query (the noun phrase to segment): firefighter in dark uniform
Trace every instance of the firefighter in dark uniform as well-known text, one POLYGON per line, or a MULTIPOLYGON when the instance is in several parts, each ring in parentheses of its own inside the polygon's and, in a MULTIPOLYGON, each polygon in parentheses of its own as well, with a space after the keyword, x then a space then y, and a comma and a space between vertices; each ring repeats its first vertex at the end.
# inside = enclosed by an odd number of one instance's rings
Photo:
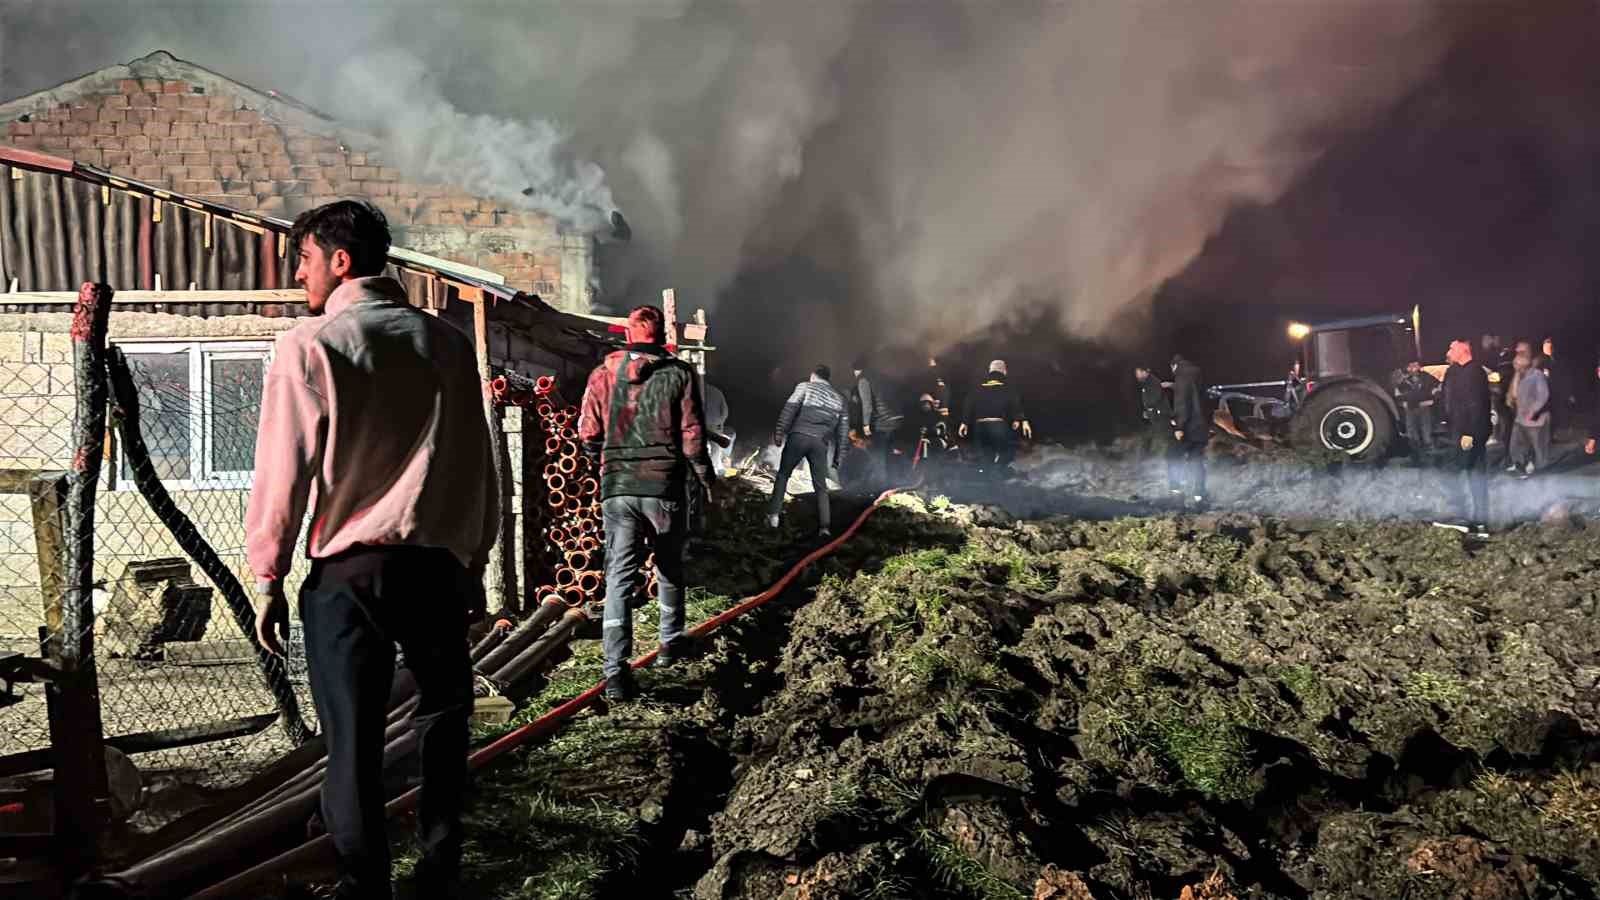
POLYGON ((1015 455, 1016 432, 1028 439, 1032 438, 1032 429, 1024 411, 1018 392, 1007 383, 1007 365, 1003 359, 990 362, 988 375, 967 397, 959 433, 962 438, 971 435, 975 441, 981 470, 998 477, 1007 471, 1015 455))
POLYGON ((1172 441, 1173 431, 1171 424, 1172 408, 1161 383, 1148 368, 1138 366, 1134 370, 1139 395, 1141 430, 1137 446, 1141 460, 1157 454, 1164 454, 1172 441))
POLYGON ((1199 507, 1206 503, 1206 484, 1205 457, 1211 425, 1201 393, 1201 372, 1197 365, 1176 354, 1172 360, 1173 380, 1173 414, 1171 424, 1174 441, 1168 453, 1168 475, 1170 491, 1199 507))

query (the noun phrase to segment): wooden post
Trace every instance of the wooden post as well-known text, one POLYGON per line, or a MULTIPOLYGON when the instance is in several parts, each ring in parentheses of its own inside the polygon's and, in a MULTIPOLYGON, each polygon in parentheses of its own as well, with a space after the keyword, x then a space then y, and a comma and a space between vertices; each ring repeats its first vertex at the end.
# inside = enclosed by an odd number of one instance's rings
POLYGON ((51 636, 52 654, 60 653, 59 642, 62 631, 62 599, 65 593, 64 563, 66 538, 67 479, 65 473, 40 473, 30 479, 27 487, 31 504, 45 625, 51 636))
POLYGON ((662 308, 664 323, 664 343, 669 349, 676 350, 678 343, 677 312, 675 293, 674 289, 669 288, 663 290, 662 295, 663 301, 662 308))
POLYGON ((45 685, 53 758, 56 811, 55 834, 63 868, 70 878, 93 868, 99 837, 109 819, 109 791, 104 756, 102 722, 94 653, 93 566, 95 542, 95 502, 102 459, 109 390, 105 367, 105 343, 113 293, 108 285, 84 283, 80 290, 71 332, 74 351, 76 407, 73 460, 68 476, 67 531, 60 632, 55 661, 60 676, 45 685))
POLYGON ((488 558, 485 591, 494 612, 516 613, 516 600, 508 595, 506 571, 507 563, 506 548, 508 544, 506 523, 510 521, 506 488, 505 439, 501 417, 488 386, 493 376, 488 341, 488 299, 479 292, 476 298, 472 299, 474 320, 474 342, 481 384, 485 415, 489 430, 492 456, 501 498, 500 529, 488 558))

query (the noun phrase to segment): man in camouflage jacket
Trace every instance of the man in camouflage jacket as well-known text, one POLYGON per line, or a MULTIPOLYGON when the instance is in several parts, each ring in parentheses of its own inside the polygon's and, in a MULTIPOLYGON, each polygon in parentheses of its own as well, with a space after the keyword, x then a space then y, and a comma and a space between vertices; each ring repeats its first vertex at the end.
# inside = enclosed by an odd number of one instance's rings
POLYGON ((660 612, 660 648, 657 665, 669 665, 684 654, 684 548, 688 533, 688 491, 710 488, 714 480, 705 443, 703 402, 693 368, 670 355, 662 345, 663 321, 660 310, 643 305, 629 313, 627 329, 629 343, 623 350, 611 353, 590 375, 582 402, 578 433, 587 453, 600 461, 602 509, 605 535, 606 595, 602 630, 607 699, 626 700, 637 694, 628 661, 632 651, 632 617, 629 601, 640 589, 646 537, 653 537, 660 612))

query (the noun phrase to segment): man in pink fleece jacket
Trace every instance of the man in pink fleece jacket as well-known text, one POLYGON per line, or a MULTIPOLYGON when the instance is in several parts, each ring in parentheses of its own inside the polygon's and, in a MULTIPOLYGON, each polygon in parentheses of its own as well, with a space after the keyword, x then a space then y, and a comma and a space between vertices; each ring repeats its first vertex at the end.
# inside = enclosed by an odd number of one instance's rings
POLYGON ((384 823, 383 757, 386 710, 398 643, 421 697, 414 716, 423 778, 418 827, 424 857, 416 869, 421 896, 450 896, 461 856, 461 811, 472 687, 466 632, 470 619, 483 610, 482 572, 496 533, 498 491, 473 348, 462 332, 408 304, 400 283, 383 276, 391 239, 383 214, 362 202, 340 201, 303 213, 294 223, 290 244, 298 254, 297 278, 313 315, 279 337, 265 384, 251 497, 246 517, 247 559, 256 578, 258 639, 279 655, 289 622, 284 586, 308 503, 311 521, 305 550, 312 567, 299 596, 311 685, 329 751, 321 814, 340 856, 338 897, 389 900, 390 855, 384 823))

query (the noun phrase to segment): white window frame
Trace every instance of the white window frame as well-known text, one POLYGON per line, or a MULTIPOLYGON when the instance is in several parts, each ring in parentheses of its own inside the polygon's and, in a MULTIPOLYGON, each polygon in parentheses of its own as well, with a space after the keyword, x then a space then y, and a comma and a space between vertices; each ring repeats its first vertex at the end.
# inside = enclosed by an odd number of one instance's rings
MULTIPOLYGON (((170 491, 211 490, 246 490, 253 486, 253 468, 240 471, 217 471, 211 465, 212 436, 207 428, 206 406, 210 401, 210 363, 221 360, 259 359, 265 369, 271 366, 273 345, 272 341, 250 340, 200 339, 185 341, 119 342, 119 346, 127 356, 188 354, 190 408, 189 425, 190 479, 163 479, 164 486, 170 491)), ((124 449, 118 446, 115 490, 128 491, 137 489, 132 478, 121 475, 129 467, 124 449)))

